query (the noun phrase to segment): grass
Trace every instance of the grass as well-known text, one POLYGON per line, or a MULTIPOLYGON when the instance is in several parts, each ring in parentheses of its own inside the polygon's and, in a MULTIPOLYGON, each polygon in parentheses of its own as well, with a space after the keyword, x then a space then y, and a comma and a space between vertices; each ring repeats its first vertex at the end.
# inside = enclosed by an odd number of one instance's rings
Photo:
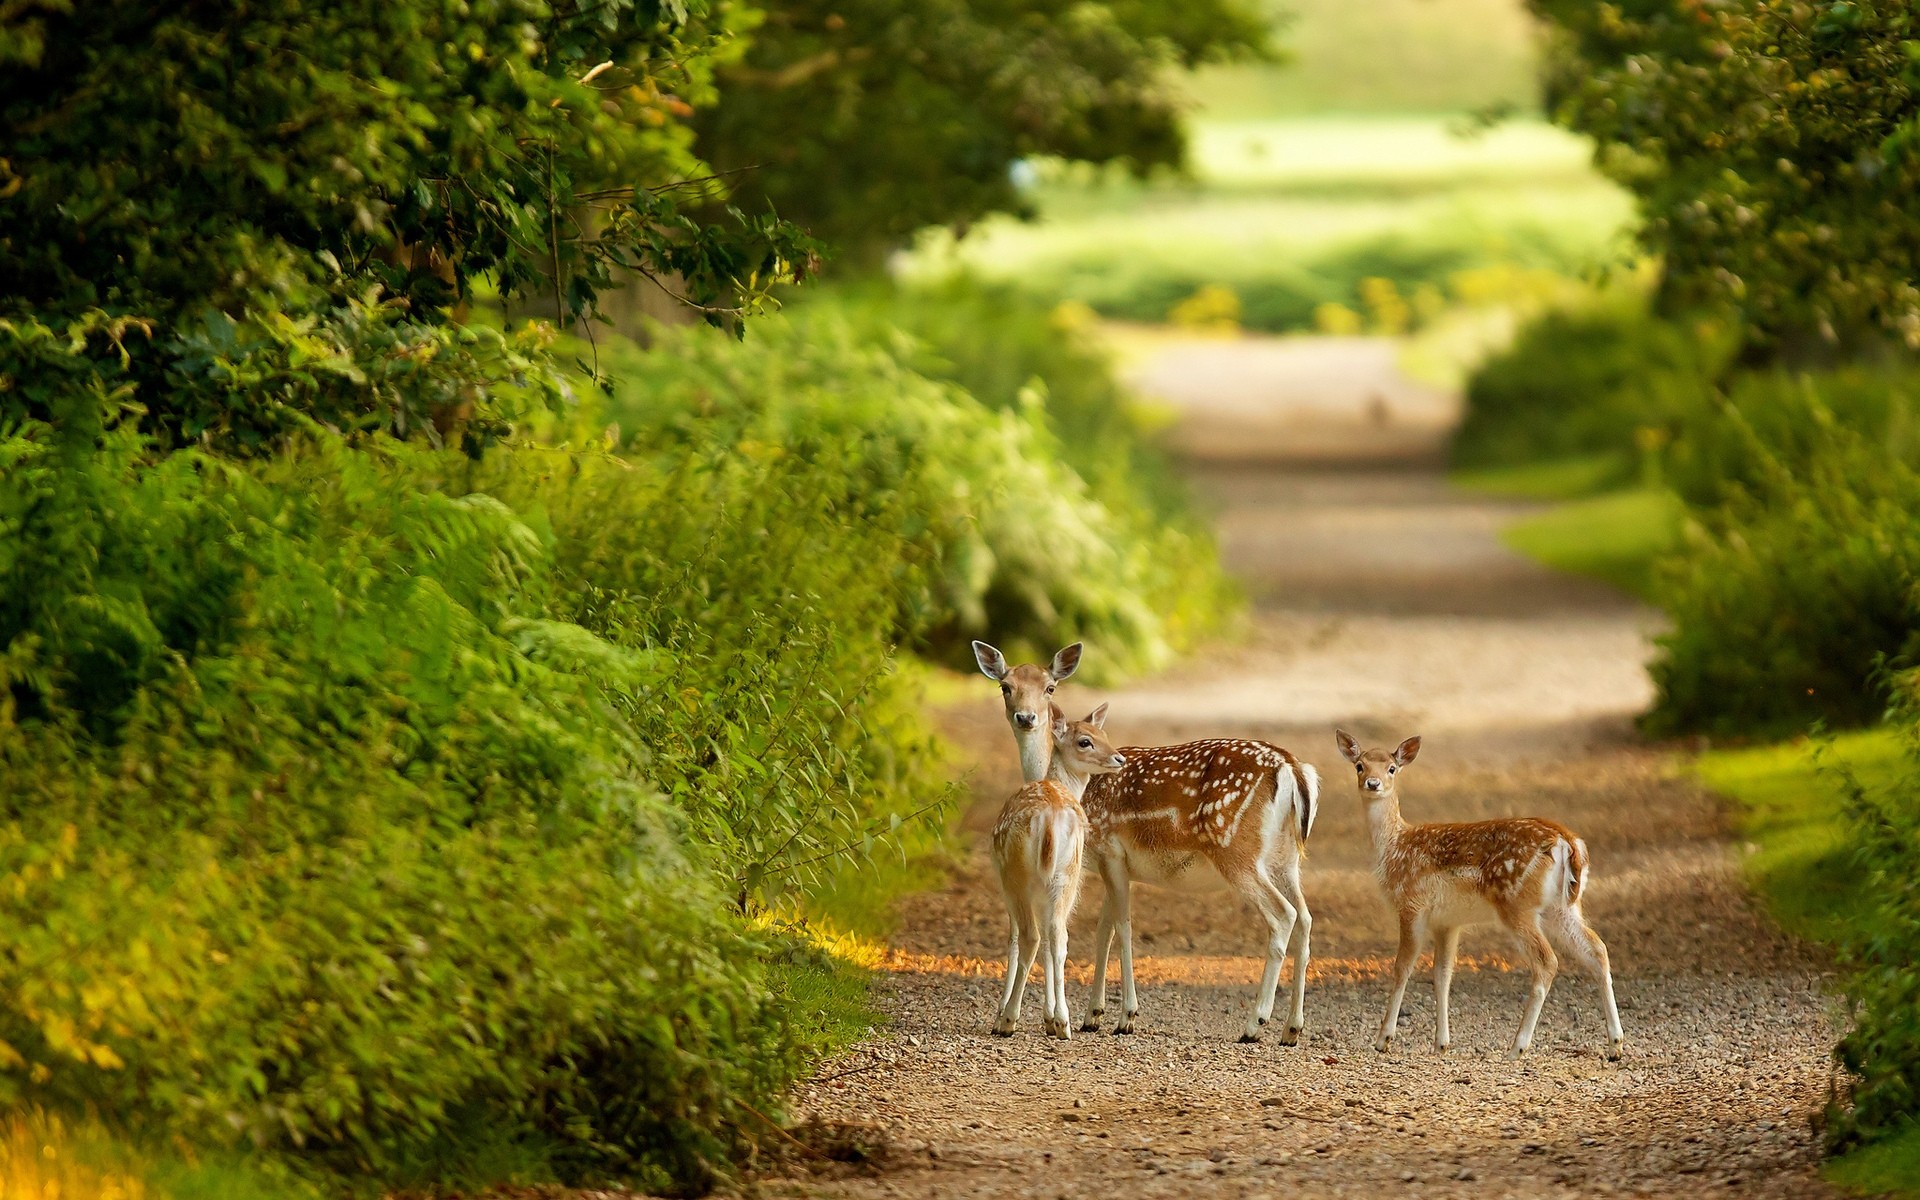
POLYGON ((1001 217, 984 222, 960 242, 941 231, 929 233, 906 262, 905 274, 926 279, 961 269, 1048 301, 1079 301, 1107 316, 1146 321, 1164 320, 1173 306, 1208 284, 1226 286, 1242 299, 1245 325, 1270 331, 1311 327, 1316 306, 1327 302, 1359 307, 1361 279, 1388 278, 1409 298, 1424 285, 1455 301, 1460 273, 1501 268, 1577 277, 1623 258, 1630 205, 1624 194, 1591 171, 1584 142, 1541 122, 1516 123, 1469 141, 1451 135, 1444 116, 1196 120, 1193 177, 1139 181, 1057 166, 1045 169, 1031 196, 1042 218, 1032 223, 1001 217))
MULTIPOLYGON (((1870 790, 1888 785, 1909 768, 1897 731, 1885 727, 1819 741, 1806 739, 1755 748, 1710 751, 1696 759, 1691 768, 1703 784, 1735 801, 1737 826, 1747 845, 1742 867, 1749 885, 1781 926, 1797 936, 1833 945, 1874 933, 1878 913, 1847 848, 1851 835, 1844 816, 1838 771, 1848 771, 1870 790)), ((1862 1194, 1920 1197, 1920 1125, 1902 1135, 1838 1157, 1826 1166, 1825 1173, 1832 1182, 1862 1194)))
POLYGON ((1605 454, 1503 467, 1455 471, 1450 477, 1456 485, 1481 493, 1512 498, 1562 501, 1589 498, 1618 487, 1621 481, 1632 476, 1632 465, 1623 455, 1605 454))
POLYGON ((1746 878, 1782 927, 1799 937, 1833 943, 1861 930, 1870 913, 1846 848, 1849 836, 1836 770, 1849 770, 1871 789, 1891 783, 1906 764, 1902 747, 1893 729, 1873 729, 1819 741, 1806 739, 1754 748, 1709 751, 1694 762, 1692 769, 1706 786, 1737 801, 1739 831, 1752 847, 1743 861, 1746 878))
POLYGON ((1290 60, 1282 64, 1231 65, 1204 69, 1190 85, 1195 100, 1211 112, 1240 117, 1329 112, 1465 112, 1503 104, 1529 109, 1538 106, 1535 73, 1537 29, 1518 0, 1376 0, 1270 0, 1281 29, 1276 41, 1290 60))
POLYGON ((1600 579, 1643 599, 1652 599, 1655 562, 1659 556, 1677 547, 1685 508, 1679 498, 1662 489, 1639 487, 1570 501, 1506 528, 1501 539, 1513 549, 1555 569, 1600 579))

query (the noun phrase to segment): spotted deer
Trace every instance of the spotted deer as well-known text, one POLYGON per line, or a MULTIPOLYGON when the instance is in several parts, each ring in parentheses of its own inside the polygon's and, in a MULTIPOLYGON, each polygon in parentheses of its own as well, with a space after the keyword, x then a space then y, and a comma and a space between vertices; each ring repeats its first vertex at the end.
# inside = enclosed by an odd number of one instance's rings
POLYGON ((1010 914, 1008 975, 993 1033, 1009 1037, 1015 1030, 1026 983, 1036 954, 1044 954, 1042 965, 1046 994, 1044 1026, 1047 1036, 1069 1038, 1070 1020, 1065 987, 1068 920, 1078 898, 1088 821, 1080 799, 1091 777, 1120 769, 1126 760, 1112 748, 1103 731, 1107 705, 1103 704, 1084 719, 1071 722, 1055 710, 1045 728, 1053 749, 1045 779, 1026 784, 1008 800, 992 832, 992 857, 1010 914))
POLYGON ((1422 739, 1410 736, 1391 752, 1362 748, 1345 730, 1336 730, 1337 747, 1356 769, 1360 798, 1365 806, 1378 879, 1398 918, 1399 938, 1392 988, 1376 1049, 1389 1051, 1406 988, 1421 949, 1432 942, 1437 1016, 1435 1048, 1444 1053, 1450 1045, 1448 1014, 1450 984, 1461 928, 1497 921, 1518 937, 1532 975, 1532 991, 1511 1051, 1517 1059, 1530 1048, 1542 1008, 1558 967, 1554 944, 1596 978, 1601 991, 1609 1041, 1607 1058, 1619 1059, 1623 1040, 1605 943, 1583 918, 1579 906, 1586 889, 1589 860, 1586 844, 1563 824, 1539 818, 1509 818, 1467 823, 1408 825, 1400 814, 1396 780, 1418 754, 1422 739))
POLYGON ((978 639, 971 643, 979 669, 1000 685, 1006 716, 1016 742, 1024 780, 1030 783, 1046 778, 1052 745, 1049 715, 1056 686, 1076 672, 1084 646, 1077 642, 1058 651, 1046 668, 1029 663, 1010 667, 1000 650, 978 639))
MULTIPOLYGON (((1091 780, 1082 801, 1089 821, 1088 843, 1107 893, 1095 935, 1094 971, 1082 1031, 1096 1031, 1105 1012, 1107 963, 1117 939, 1123 1012, 1113 1032, 1130 1033, 1138 1011, 1131 938, 1131 885, 1135 880, 1176 885, 1191 879, 1204 861, 1260 914, 1268 929, 1266 964, 1241 1041, 1254 1042, 1273 1015, 1280 973, 1290 946, 1295 959, 1288 1023, 1281 1043, 1295 1045, 1304 1029, 1304 995, 1309 955, 1311 918, 1300 882, 1300 866, 1318 803, 1319 777, 1315 769, 1279 747, 1254 740, 1214 739, 1161 747, 1122 747, 1127 764, 1120 772, 1091 780)), ((1028 664, 1011 668, 993 646, 973 643, 982 671, 1000 682, 1026 779, 1039 778, 1047 764, 1033 756, 1021 705, 1048 703, 1054 685, 1079 665, 1079 643, 1057 654, 1050 669, 1028 664)))

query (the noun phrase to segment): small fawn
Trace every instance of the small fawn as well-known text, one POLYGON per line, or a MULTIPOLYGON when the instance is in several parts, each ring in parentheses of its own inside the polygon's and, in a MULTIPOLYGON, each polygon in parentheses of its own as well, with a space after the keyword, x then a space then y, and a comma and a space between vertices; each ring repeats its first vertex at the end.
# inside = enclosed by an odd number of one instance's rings
POLYGON ((1081 721, 1070 721, 1053 709, 1047 729, 1053 743, 1046 779, 1027 783, 1007 801, 992 833, 992 856, 1011 918, 1006 987, 992 1033, 1004 1037, 1014 1033, 1027 979, 1036 954, 1044 951, 1043 975, 1046 991, 1044 1026, 1047 1035, 1064 1039, 1070 1036, 1064 972, 1067 952, 1067 924, 1078 897, 1088 820, 1079 800, 1091 776, 1119 770, 1126 762, 1102 733, 1107 707, 1104 703, 1081 721))
MULTIPOLYGON (((1124 747, 1125 769, 1090 781, 1081 800, 1090 825, 1088 839, 1107 893, 1097 928, 1088 1010, 1080 1030, 1094 1031, 1105 1012, 1107 960, 1117 940, 1123 1011, 1113 1033, 1128 1034, 1138 1010, 1131 939, 1131 885, 1136 879, 1174 885, 1203 860, 1258 912, 1267 927, 1267 960, 1241 1041, 1257 1042, 1274 1009, 1280 972, 1291 945, 1295 967, 1284 1045, 1296 1045, 1302 1032, 1311 920, 1300 881, 1300 866, 1318 802, 1319 776, 1315 769, 1279 747, 1250 739, 1213 739, 1160 747, 1124 747)), ((1047 773, 1046 743, 1034 734, 1034 715, 1049 709, 1055 685, 1076 670, 1083 649, 1077 642, 1056 654, 1049 668, 1028 664, 1010 668, 998 649, 977 640, 973 645, 982 672, 999 682, 1026 778, 1031 782, 1047 773)))
POLYGON ((1356 768, 1360 798, 1365 803, 1377 878, 1398 915, 1399 935, 1394 980, 1376 1049, 1384 1053, 1391 1047, 1404 994, 1422 946, 1432 942, 1437 1013, 1436 1048, 1444 1053, 1450 1045, 1448 1014, 1450 982, 1462 927, 1498 921, 1518 937, 1533 977, 1532 992, 1511 1052, 1517 1059, 1530 1048, 1539 1016, 1558 967, 1555 944, 1596 978, 1601 990, 1609 1039, 1607 1058, 1619 1059, 1623 1040, 1605 943, 1584 919, 1578 906, 1586 888, 1588 853, 1585 843, 1564 825, 1538 818, 1509 818, 1467 823, 1407 825, 1399 811, 1395 777, 1417 757, 1422 739, 1410 736, 1391 752, 1362 748, 1350 734, 1336 729, 1338 749, 1356 768))

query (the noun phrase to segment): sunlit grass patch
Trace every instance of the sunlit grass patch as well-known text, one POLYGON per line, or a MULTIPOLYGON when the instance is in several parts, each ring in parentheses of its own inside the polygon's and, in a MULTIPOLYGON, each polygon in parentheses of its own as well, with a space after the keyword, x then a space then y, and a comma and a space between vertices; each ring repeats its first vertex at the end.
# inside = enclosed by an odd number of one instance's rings
POLYGON ((1542 500, 1571 500, 1588 498, 1616 487, 1633 473, 1632 464, 1624 454, 1603 454, 1531 463, 1508 467, 1470 469, 1453 472, 1450 478, 1457 485, 1472 491, 1498 496, 1542 500))
POLYGON ((1859 874, 1851 863, 1851 839, 1839 771, 1851 772, 1870 791, 1890 784, 1906 765, 1897 731, 1883 728, 1840 735, 1830 740, 1801 740, 1760 747, 1711 751, 1694 762, 1692 769, 1706 786, 1737 801, 1738 828, 1751 847, 1742 858, 1745 875, 1781 926, 1800 936, 1833 943, 1862 930, 1872 911, 1859 874))
POLYGON ((1920 1125, 1916 1125, 1897 1136, 1839 1157, 1828 1164, 1824 1173, 1829 1180, 1852 1191, 1875 1196, 1920 1197, 1920 1125))
POLYGON ((1677 497, 1663 489, 1635 488, 1572 501, 1510 526, 1502 534, 1502 540, 1513 549, 1555 569, 1598 578, 1644 599, 1652 597, 1654 561, 1678 545, 1685 508, 1677 497))

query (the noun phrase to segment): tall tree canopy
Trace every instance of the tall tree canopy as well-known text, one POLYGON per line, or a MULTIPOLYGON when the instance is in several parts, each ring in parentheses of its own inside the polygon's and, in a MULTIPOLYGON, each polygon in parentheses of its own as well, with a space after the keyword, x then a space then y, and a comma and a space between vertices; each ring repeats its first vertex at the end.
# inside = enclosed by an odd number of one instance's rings
POLYGON ((718 167, 738 173, 738 193, 750 208, 766 204, 855 257, 889 247, 925 225, 969 223, 990 212, 1023 209, 1009 170, 1021 158, 1049 155, 1090 162, 1122 162, 1139 171, 1180 162, 1185 148, 1173 69, 1229 55, 1262 52, 1269 36, 1269 20, 1252 0, 1110 0, 1065 4, 1044 0, 775 0, 767 5, 744 56, 717 68, 722 102, 696 117, 700 152, 718 167))
POLYGON ((0 314, 12 321, 10 388, 0 387, 0 416, 46 415, 51 399, 16 363, 31 352, 22 320, 93 329, 102 371, 134 386, 153 430, 173 438, 269 442, 299 416, 408 431, 470 423, 499 381, 530 381, 526 350, 483 330, 449 330, 452 309, 481 278, 563 320, 588 314, 615 267, 660 278, 717 321, 737 317, 776 279, 803 270, 811 244, 771 218, 692 220, 683 202, 713 196, 684 118, 712 96, 712 70, 735 46, 737 11, 715 0, 362 0, 120 4, 99 0, 25 0, 0 9, 0 314))
POLYGON ((1885 337, 1920 350, 1920 39, 1920 19, 1906 0, 1642 0, 1604 4, 1575 0, 1532 0, 1554 29, 1554 56, 1548 75, 1549 100, 1559 118, 1599 139, 1601 166, 1639 196, 1647 243, 1664 257, 1668 296, 1679 302, 1722 302, 1739 310, 1761 353, 1851 346, 1885 337))

